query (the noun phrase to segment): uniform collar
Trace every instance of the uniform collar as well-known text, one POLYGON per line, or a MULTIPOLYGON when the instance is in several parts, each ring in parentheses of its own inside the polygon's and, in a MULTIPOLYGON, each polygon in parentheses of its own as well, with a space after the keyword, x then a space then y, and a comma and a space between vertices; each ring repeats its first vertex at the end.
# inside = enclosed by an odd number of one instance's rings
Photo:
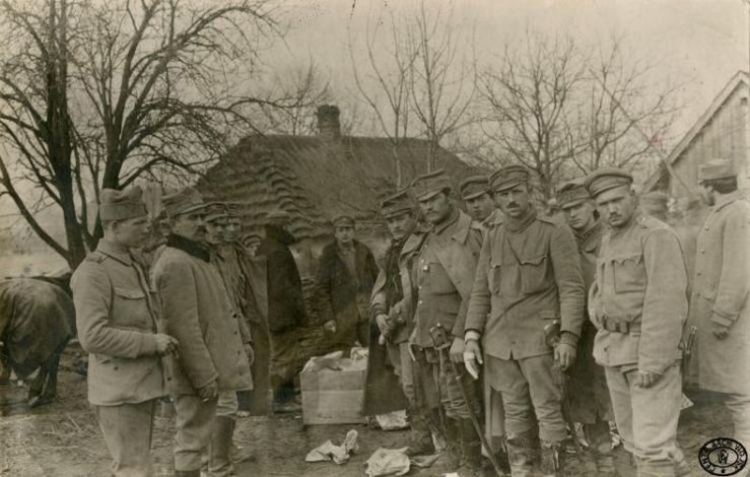
POLYGON ((602 229, 602 221, 599 219, 595 219, 594 225, 588 230, 584 232, 580 233, 576 231, 575 232, 576 237, 580 242, 584 242, 591 237, 599 233, 602 229))
POLYGON ((744 198, 743 192, 741 190, 737 190, 729 194, 723 195, 715 202, 713 209, 718 211, 725 206, 729 204, 738 200, 743 200, 744 198))
POLYGON ((175 234, 169 234, 167 241, 167 246, 181 250, 190 255, 206 262, 210 262, 210 254, 208 250, 204 245, 200 243, 175 234))
POLYGON ((439 224, 434 225, 433 228, 434 233, 438 235, 442 233, 454 224, 459 220, 460 212, 457 207, 453 206, 453 209, 450 216, 443 222, 439 224))
POLYGON ((124 251, 121 247, 110 241, 102 237, 97 246, 97 251, 122 263, 128 266, 132 265, 133 261, 132 257, 128 251, 124 251))

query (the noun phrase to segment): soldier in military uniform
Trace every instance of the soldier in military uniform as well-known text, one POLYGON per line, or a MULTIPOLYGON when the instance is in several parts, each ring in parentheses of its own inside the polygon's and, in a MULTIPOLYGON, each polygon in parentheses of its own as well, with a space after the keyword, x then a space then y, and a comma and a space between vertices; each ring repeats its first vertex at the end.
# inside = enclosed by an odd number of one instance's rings
POLYGON ((482 227, 459 209, 449 197, 451 186, 443 170, 417 177, 410 188, 431 228, 414 264, 417 301, 415 305, 414 328, 409 341, 415 360, 415 385, 419 400, 429 408, 443 407, 446 418, 444 427, 449 454, 457 464, 463 462, 473 474, 481 471, 481 445, 470 419, 470 412, 478 415, 480 406, 471 378, 465 372, 457 376, 450 361, 462 368, 464 326, 471 288, 482 239, 482 227), (470 391, 469 402, 464 398, 457 378, 461 379, 465 388, 470 391), (445 335, 446 341, 441 343, 441 335, 445 335))
POLYGON ((721 394, 734 423, 734 438, 750 450, 750 382, 747 375, 747 366, 750 361, 750 248, 750 206, 737 186, 737 175, 731 162, 726 160, 714 160, 701 165, 699 172, 699 179, 706 201, 712 207, 697 238, 697 254, 690 307, 691 321, 698 326, 697 341, 697 356, 700 388, 721 394))
POLYGON ((145 271, 130 253, 142 245, 148 237, 149 224, 146 209, 141 199, 140 189, 132 188, 124 191, 102 190, 99 214, 105 232, 95 251, 88 255, 72 276, 71 285, 76 312, 78 336, 82 348, 90 354, 88 369, 88 400, 95 406, 104 440, 114 461, 112 471, 114 476, 152 476, 150 452, 155 401, 167 394, 161 357, 176 351, 177 340, 159 331, 161 327, 157 301, 153 299, 145 271))
POLYGON ((542 450, 541 470, 544 476, 558 476, 560 447, 566 435, 561 406, 563 397, 559 373, 573 364, 584 315, 584 286, 574 237, 567 227, 538 214, 532 205, 528 169, 513 164, 498 171, 490 179, 494 196, 505 216, 504 221, 489 231, 480 256, 466 323, 466 365, 476 376, 478 363, 484 365, 484 376, 494 393, 501 393, 504 408, 509 460, 513 476, 528 476, 531 472, 535 440, 533 415, 537 416, 542 450), (546 338, 557 320, 560 325, 559 343, 553 348, 546 338))
MULTIPOLYGON (((238 323, 243 342, 250 343, 253 336, 250 330, 247 316, 252 313, 254 318, 260 314, 254 306, 254 300, 249 303, 247 298, 252 296, 238 253, 234 248, 234 243, 229 240, 230 236, 228 229, 229 215, 229 206, 223 203, 212 203, 206 207, 206 240, 210 253, 210 261, 217 269, 235 310, 239 316, 238 323)), ((240 455, 238 446, 233 445, 233 436, 239 409, 238 393, 234 391, 223 391, 219 395, 208 464, 212 475, 232 475, 232 461, 240 461, 252 457, 248 454, 240 455)), ((256 350, 254 345, 253 358, 249 360, 252 367, 256 350)), ((257 376, 253 372, 254 384, 257 384, 257 376)))
MULTIPOLYGON (((576 361, 568 371, 569 379, 565 397, 572 421, 578 425, 582 425, 583 439, 588 445, 597 466, 598 476, 615 475, 609 424, 613 418, 609 394, 603 368, 596 363, 593 357, 593 349, 596 329, 588 319, 582 323, 576 361)), ((585 289, 589 289, 593 283, 596 275, 596 263, 604 228, 583 180, 574 180, 562 185, 557 194, 557 200, 568 224, 572 230, 577 242, 585 289)))
POLYGON ((474 220, 481 223, 485 228, 489 229, 493 224, 498 223, 502 220, 502 214, 497 208, 493 200, 488 177, 481 175, 469 177, 462 181, 459 187, 462 199, 466 205, 468 212, 474 220))
POLYGON ((435 450, 433 443, 427 414, 424 409, 417 408, 414 392, 413 366, 408 349, 408 339, 413 327, 411 300, 406 295, 410 295, 409 265, 403 263, 409 255, 408 251, 420 247, 426 234, 417 228, 416 208, 408 192, 404 190, 385 198, 381 205, 381 214, 385 220, 393 240, 387 250, 374 287, 371 302, 371 319, 377 326, 380 338, 371 344, 371 351, 373 346, 386 346, 389 358, 408 402, 407 412, 412 432, 407 452, 410 455, 434 454, 435 450), (401 276, 403 266, 405 275, 401 276))
POLYGON ((586 185, 609 229, 603 236, 597 267, 596 280, 589 293, 589 316, 598 330, 594 346, 594 358, 604 367, 616 422, 627 450, 634 454, 639 477, 687 475, 682 452, 677 444, 676 435, 681 399, 680 340, 687 313, 687 277, 680 244, 676 233, 665 224, 641 211, 632 188, 632 175, 617 169, 600 169, 587 178, 586 185))
MULTIPOLYGON (((167 246, 155 263, 153 273, 156 287, 160 297, 167 331, 179 340, 178 357, 171 365, 169 380, 176 410, 175 471, 177 477, 196 477, 200 476, 201 454, 204 448, 217 445, 211 439, 214 434, 219 393, 253 389, 249 362, 253 355, 248 336, 243 335, 239 315, 216 267, 210 263, 210 254, 205 245, 205 204, 197 191, 188 188, 162 198, 171 232, 167 239, 167 246)), ((229 475, 231 468, 225 460, 221 466, 216 459, 209 467, 209 476, 229 475)), ((218 449, 208 449, 211 456, 217 456, 218 449)))

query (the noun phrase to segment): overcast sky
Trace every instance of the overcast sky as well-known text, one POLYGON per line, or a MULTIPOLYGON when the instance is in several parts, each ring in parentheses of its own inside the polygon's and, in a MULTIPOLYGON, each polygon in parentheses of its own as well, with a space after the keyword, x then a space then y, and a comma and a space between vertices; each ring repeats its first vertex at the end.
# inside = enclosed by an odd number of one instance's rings
MULTIPOLYGON (((425 0, 428 8, 450 4, 456 25, 467 30, 475 27, 476 47, 478 54, 486 56, 501 52, 503 45, 522 37, 527 26, 552 35, 571 35, 576 41, 587 43, 606 40, 612 33, 624 36, 632 56, 657 62, 652 78, 655 85, 668 81, 685 85, 682 91, 686 109, 679 122, 680 131, 688 129, 733 74, 748 67, 747 7, 743 0, 452 0, 425 0)), ((367 18, 373 18, 382 9, 408 8, 418 3, 410 0, 293 0, 288 15, 292 22, 284 52, 302 63, 309 58, 330 71, 333 87, 340 89, 351 88, 351 67, 347 47, 347 31, 350 26, 355 37, 362 36, 367 18)))
MULTIPOLYGON (((681 94, 686 107, 677 124, 678 132, 686 132, 730 78, 739 70, 748 68, 747 6, 742 0, 425 0, 428 8, 450 8, 456 28, 466 33, 465 39, 473 30, 477 54, 486 60, 502 52, 503 46, 522 38, 527 27, 553 36, 570 36, 580 43, 591 44, 608 39, 612 33, 625 37, 631 55, 636 59, 646 59, 657 63, 652 75, 653 84, 658 88, 665 82, 684 84, 681 94)), ((414 8, 420 0, 282 0, 282 11, 290 26, 285 43, 279 42, 264 55, 266 64, 272 68, 304 64, 311 59, 330 74, 331 83, 335 90, 355 94, 347 38, 350 30, 356 41, 362 40, 368 22, 384 11, 414 8)), ((0 213, 15 213, 15 207, 4 199, 0 204, 0 213)), ((471 52, 471 46, 466 39, 466 50, 471 52)), ((207 4, 214 4, 219 0, 205 0, 207 4)))

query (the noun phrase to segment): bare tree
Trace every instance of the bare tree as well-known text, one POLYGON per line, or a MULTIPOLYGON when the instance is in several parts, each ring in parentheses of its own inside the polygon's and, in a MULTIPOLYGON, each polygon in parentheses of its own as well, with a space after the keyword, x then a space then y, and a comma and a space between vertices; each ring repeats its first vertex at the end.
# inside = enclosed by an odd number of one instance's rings
POLYGON ((580 99, 577 103, 583 106, 577 113, 583 114, 577 118, 578 130, 571 132, 583 138, 587 147, 572 158, 579 172, 587 173, 603 166, 611 166, 633 170, 645 161, 656 162, 657 155, 653 152, 653 147, 661 147, 664 142, 669 140, 671 129, 680 108, 676 101, 677 86, 667 85, 661 88, 653 88, 648 77, 654 66, 642 61, 627 61, 622 38, 613 38, 611 46, 589 62, 586 85, 580 92, 580 99))
POLYGON ((314 62, 310 61, 307 65, 302 66, 298 65, 284 69, 272 76, 268 96, 284 98, 284 107, 279 107, 279 101, 272 104, 262 105, 259 108, 263 116, 260 122, 264 131, 271 133, 297 135, 309 135, 315 133, 315 106, 329 102, 332 96, 329 80, 314 62))
POLYGON ((615 166, 632 170, 656 157, 654 153, 655 142, 667 140, 677 109, 675 105, 676 87, 666 86, 660 89, 647 82, 650 66, 637 62, 628 62, 624 55, 622 39, 616 39, 597 56, 588 54, 569 38, 551 40, 537 33, 527 32, 523 46, 506 49, 499 68, 488 68, 481 75, 480 87, 485 111, 483 126, 485 133, 499 151, 536 172, 544 198, 552 198, 556 184, 561 180, 586 173, 603 166, 615 166))
POLYGON ((421 0, 417 13, 407 20, 407 47, 408 57, 413 59, 409 71, 409 85, 412 108, 424 135, 430 143, 428 162, 428 171, 433 169, 437 151, 445 137, 454 134, 467 124, 467 111, 471 104, 476 88, 475 70, 465 57, 459 54, 459 49, 466 46, 467 38, 458 38, 453 22, 453 11, 440 8, 428 13, 425 0, 421 0))
POLYGON ((586 70, 571 40, 551 42, 527 31, 524 46, 516 52, 507 47, 498 70, 489 68, 481 74, 480 89, 488 109, 485 130, 489 138, 515 161, 528 167, 536 172, 545 198, 551 197, 555 180, 565 162, 576 155, 584 145, 568 133, 569 129, 566 124, 566 108, 574 90, 583 79, 586 70))
POLYGON ((6 37, 6 50, 11 52, 0 62, 0 135, 11 153, 0 156, 0 181, 5 192, 12 198, 20 213, 37 235, 56 252, 67 258, 70 265, 75 266, 85 255, 84 239, 89 238, 76 213, 76 182, 74 173, 73 144, 74 126, 68 113, 68 79, 71 6, 64 0, 49 0, 35 5, 41 13, 31 13, 8 1, 0 3, 6 37), (35 216, 41 203, 26 199, 25 193, 34 186, 42 195, 61 208, 65 226, 66 244, 60 243, 41 226, 35 216))
POLYGON ((410 104, 410 88, 409 81, 416 56, 416 52, 407 48, 407 40, 404 33, 408 25, 398 19, 394 10, 389 9, 388 23, 384 22, 383 12, 371 22, 369 16, 365 34, 365 50, 368 62, 364 68, 355 58, 356 46, 352 38, 352 31, 349 32, 349 51, 355 84, 361 97, 369 107, 376 121, 379 130, 390 142, 396 175, 397 187, 403 187, 404 176, 402 154, 402 144, 409 134, 410 104), (386 43, 382 41, 381 29, 384 25, 388 28, 389 37, 386 43))
POLYGON ((41 0, 37 3, 4 0, 2 6, 8 31, 9 53, 2 62, 0 105, 3 136, 20 158, 16 172, 9 168, 7 161, 0 161, 1 182, 33 230, 74 267, 85 257, 85 246, 93 247, 101 230, 91 231, 86 208, 91 190, 97 199, 101 188, 120 188, 142 177, 155 177, 164 174, 195 174, 223 152, 233 134, 254 129, 246 110, 274 102, 243 90, 257 62, 258 41, 276 32, 267 0, 239 0, 208 7, 189 0, 150 0, 118 2, 110 5, 82 0, 73 7, 64 0, 41 0), (27 179, 63 210, 68 247, 58 242, 36 222, 26 200, 14 184, 18 178, 27 179), (48 12, 42 18, 36 11, 48 12))

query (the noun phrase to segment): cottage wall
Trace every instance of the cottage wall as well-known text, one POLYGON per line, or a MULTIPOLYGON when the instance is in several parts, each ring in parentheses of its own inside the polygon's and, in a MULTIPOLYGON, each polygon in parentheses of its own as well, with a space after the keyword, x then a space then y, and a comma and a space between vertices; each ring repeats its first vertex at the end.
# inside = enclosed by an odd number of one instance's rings
MULTIPOLYGON (((675 160, 673 166, 675 171, 689 187, 694 188, 697 183, 699 166, 705 161, 717 158, 733 159, 737 168, 741 188, 747 190, 749 185, 748 176, 749 172, 747 159, 748 155, 747 144, 746 119, 748 104, 748 89, 744 83, 740 83, 687 147, 675 160)), ((669 194, 674 197, 684 197, 689 195, 679 181, 670 180, 669 194)))

